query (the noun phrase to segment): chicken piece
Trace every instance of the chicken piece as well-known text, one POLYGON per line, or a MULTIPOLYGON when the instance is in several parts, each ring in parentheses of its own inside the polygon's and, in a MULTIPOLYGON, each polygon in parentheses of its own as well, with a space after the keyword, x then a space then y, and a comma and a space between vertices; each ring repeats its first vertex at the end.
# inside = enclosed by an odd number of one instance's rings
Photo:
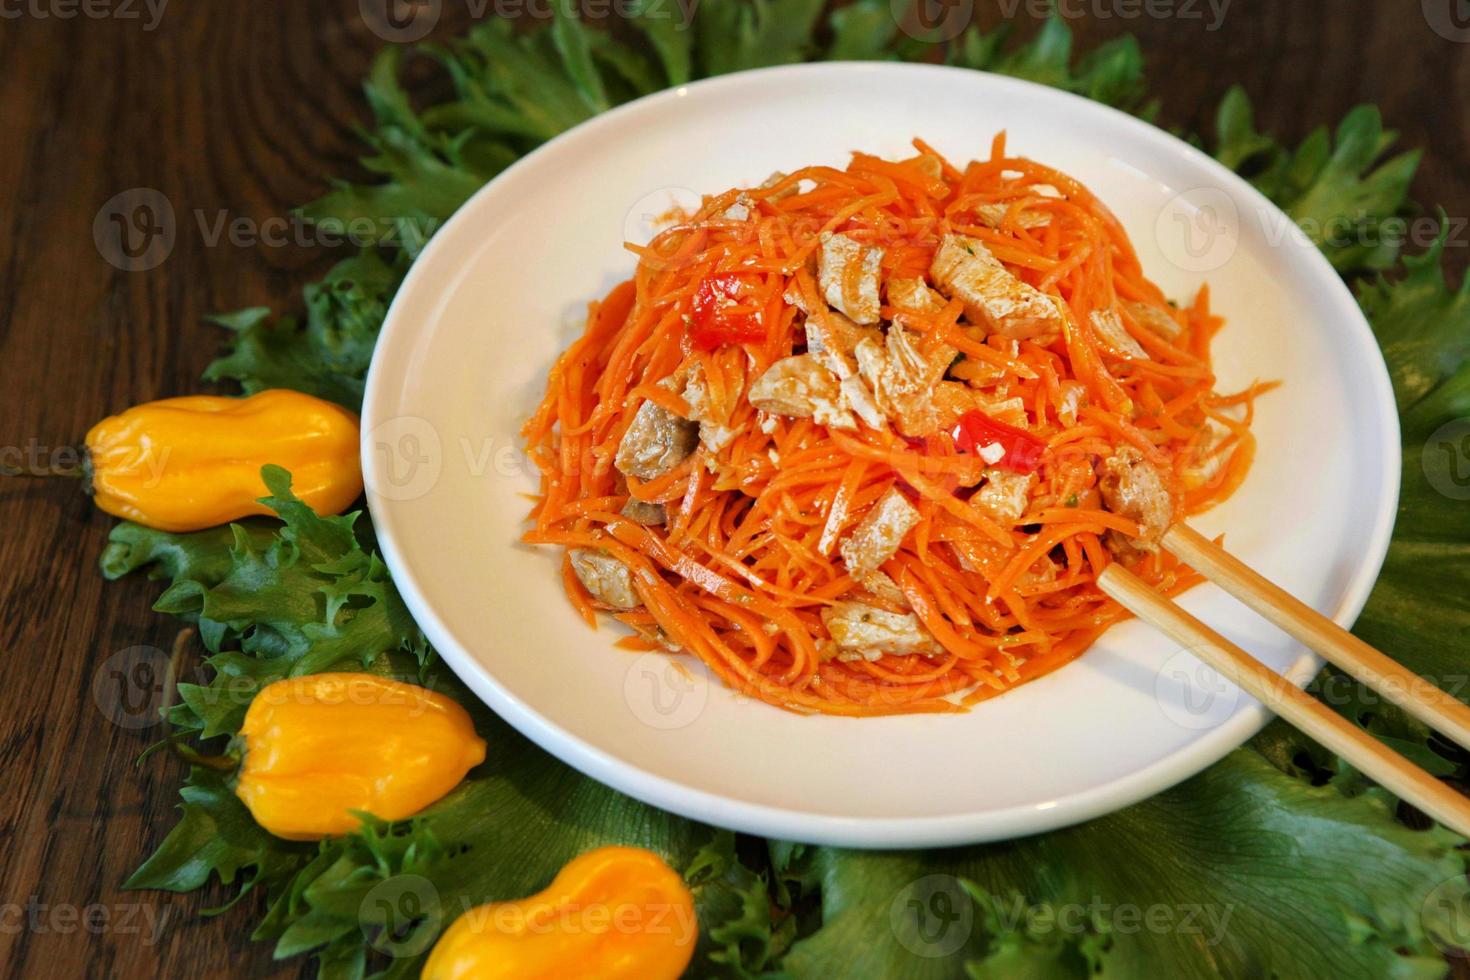
POLYGON ((642 480, 650 480, 668 472, 692 454, 698 442, 698 424, 676 415, 652 401, 643 401, 619 444, 614 463, 618 471, 642 480))
POLYGON ((1093 310, 1090 316, 1091 325, 1107 351, 1114 356, 1125 359, 1148 360, 1148 355, 1135 339, 1126 330, 1117 311, 1113 309, 1093 310))
POLYGON ((851 412, 841 406, 841 389, 838 377, 826 368, 810 353, 783 358, 774 363, 751 385, 748 396, 750 403, 758 409, 787 417, 811 418, 819 424, 845 429, 857 428, 851 412))
POLYGON ((1095 488, 1096 476, 1092 462, 1084 456, 1062 453, 1051 462, 1052 486, 1057 502, 1064 507, 1076 507, 1095 509, 1100 505, 1100 496, 1095 488))
POLYGON ((835 311, 819 311, 806 316, 805 331, 808 352, 840 379, 845 378, 854 373, 856 366, 853 352, 859 339, 876 331, 860 327, 842 314, 835 311))
MULTIPOLYGON (((975 213, 982 223, 992 228, 1000 228, 1012 202, 997 202, 978 205, 974 208, 975 213)), ((1030 230, 1048 225, 1051 220, 1051 215, 1045 211, 1023 208, 1015 217, 1014 221, 1016 226, 1024 230, 1030 230)), ((1032 195, 1049 198, 1063 198, 1061 192, 1051 184, 1039 183, 1030 186, 1028 190, 1032 195)))
POLYGON ((936 430, 941 431, 951 429, 966 412, 973 410, 987 411, 990 401, 979 391, 962 382, 942 381, 936 385, 934 393, 934 405, 936 413, 936 430))
POLYGON ((1067 380, 1059 383, 1059 389, 1061 393, 1061 400, 1057 414, 1063 424, 1070 427, 1078 424, 1078 413, 1080 409, 1087 401, 1087 391, 1085 385, 1075 381, 1067 380))
MULTIPOLYGON (((800 181, 778 192, 765 196, 765 200, 774 202, 796 194, 800 192, 800 181)), ((760 189, 767 189, 775 186, 787 178, 787 174, 779 170, 771 173, 765 181, 760 185, 760 189)))
POLYGON ((641 601, 634 588, 630 569, 618 559, 600 550, 574 549, 569 552, 572 569, 577 578, 593 597, 611 607, 620 610, 630 610, 640 605, 641 601))
POLYGON ((1034 474, 1015 473, 992 467, 984 471, 985 480, 978 492, 971 499, 971 504, 1003 527, 1013 527, 1025 512, 1029 499, 1029 494, 1036 478, 1034 474))
MULTIPOLYGON (((988 227, 997 229, 1002 226, 1011 206, 1007 203, 977 204, 973 210, 982 223, 988 227)), ((1014 226, 1024 230, 1032 230, 1050 225, 1051 216, 1044 211, 1021 209, 1013 219, 1014 226)))
POLYGON ((1212 483, 1221 473, 1233 454, 1229 451, 1221 452, 1221 445, 1231 436, 1231 430, 1221 422, 1213 418, 1206 418, 1202 437, 1196 450, 1196 461, 1184 469, 1181 475, 1185 486, 1190 489, 1197 489, 1212 483))
POLYGON ((743 193, 721 213, 721 217, 726 220, 744 222, 749 219, 753 202, 748 196, 743 193))
POLYGON ((841 543, 840 553, 847 569, 854 579, 861 580, 867 574, 876 570, 896 553, 906 535, 920 519, 920 514, 899 490, 891 489, 874 504, 848 537, 841 543))
POLYGON ((729 420, 731 406, 722 408, 713 404, 701 364, 696 362, 690 372, 681 396, 690 407, 689 420, 697 423, 699 442, 710 454, 716 454, 738 434, 726 425, 729 420))
MULTIPOLYGON (((1053 185, 1042 182, 1026 185, 1025 190, 1036 196, 1057 199, 1066 199, 1066 195, 1053 185)), ((1002 171, 1002 177, 1008 184, 1022 179, 1026 176, 1021 171, 1002 171)))
POLYGON ((933 400, 936 417, 936 431, 946 431, 952 428, 966 412, 973 410, 982 412, 994 420, 1023 428, 1029 425, 1025 401, 1018 397, 998 398, 959 382, 941 381, 935 387, 933 400))
POLYGON ((1141 452, 1132 446, 1123 445, 1102 461, 1098 487, 1107 509, 1136 522, 1143 532, 1142 538, 1128 539, 1113 531, 1109 536, 1110 543, 1122 543, 1142 551, 1152 552, 1157 550, 1159 540, 1171 524, 1173 515, 1173 500, 1157 468, 1146 460, 1141 452))
POLYGON ((1183 327, 1166 311, 1151 304, 1135 301, 1125 301, 1123 305, 1128 313, 1142 326, 1170 341, 1176 340, 1183 332, 1183 327))
POLYGON ((910 609, 907 598, 903 592, 890 576, 880 570, 873 570, 858 579, 861 586, 874 597, 903 609, 910 609))
POLYGON ((826 301, 857 324, 876 324, 880 317, 879 272, 884 252, 882 248, 864 245, 843 234, 826 232, 822 234, 818 271, 819 286, 826 301))
POLYGON ((946 302, 941 295, 929 287, 921 277, 908 279, 890 279, 886 285, 889 304, 895 307, 926 313, 936 312, 944 307, 946 302))
POLYGON ((943 164, 939 157, 931 153, 921 153, 910 159, 918 164, 920 170, 933 180, 939 180, 943 174, 943 164))
POLYGON ((823 302, 813 305, 794 283, 783 296, 785 301, 801 310, 806 316, 804 326, 808 350, 822 365, 844 380, 857 370, 853 352, 858 342, 865 338, 882 339, 881 331, 877 327, 859 325, 840 312, 833 310, 823 302))
POLYGON ((842 379, 840 386, 840 406, 850 410, 867 425, 876 430, 883 429, 888 421, 877 405, 875 397, 862 377, 857 374, 852 374, 842 379))
POLYGON ((738 433, 733 429, 723 425, 705 422, 699 422, 699 437, 700 445, 712 456, 732 442, 738 433))
POLYGON ((931 262, 930 274, 941 292, 964 303, 967 318, 973 323, 1012 339, 1030 339, 1044 345, 1052 342, 1061 334, 1063 313, 1053 299, 1011 274, 978 239, 959 235, 945 235, 931 262))
POLYGON ((1052 583, 1056 581, 1064 566, 1058 563, 1048 555, 1043 555, 1017 577, 1016 584, 1023 586, 1034 586, 1052 583))
POLYGON ((938 431, 938 422, 934 404, 935 389, 955 356, 954 348, 927 335, 914 334, 905 328, 901 320, 895 320, 889 327, 882 348, 872 338, 860 341, 855 351, 859 374, 872 390, 878 410, 895 421, 900 432, 907 436, 922 436, 938 431))
POLYGON ((821 617, 829 635, 839 650, 838 660, 876 660, 885 655, 941 655, 944 649, 922 625, 916 615, 893 613, 868 604, 854 601, 840 601, 822 610, 821 617))
POLYGON ((663 504, 646 502, 631 497, 620 511, 620 514, 641 525, 660 525, 666 522, 666 512, 663 504))
POLYGON ((882 333, 877 328, 860 326, 842 314, 832 310, 822 310, 809 315, 804 322, 808 351, 819 359, 826 367, 840 378, 845 378, 856 372, 855 347, 864 339, 882 339, 882 333))

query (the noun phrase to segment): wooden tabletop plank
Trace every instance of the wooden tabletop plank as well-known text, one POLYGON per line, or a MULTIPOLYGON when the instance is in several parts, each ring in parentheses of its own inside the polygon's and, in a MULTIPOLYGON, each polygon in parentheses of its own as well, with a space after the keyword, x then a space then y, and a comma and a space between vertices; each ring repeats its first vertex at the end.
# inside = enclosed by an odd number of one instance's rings
MULTIPOLYGON (((298 0, 294 3, 168 4, 152 30, 147 6, 132 2, 137 19, 24 16, 0 21, 0 141, 0 450, 41 454, 73 445, 95 419, 136 402, 199 389, 198 374, 219 349, 220 334, 202 316, 255 304, 291 308, 302 283, 324 271, 333 257, 311 247, 211 242, 205 233, 222 216, 258 224, 320 194, 330 176, 357 172, 354 124, 364 117, 360 81, 381 41, 363 23, 357 0, 298 0), (173 207, 178 234, 168 259, 149 271, 121 271, 108 263, 93 242, 93 220, 111 197, 134 188, 156 189, 173 207)), ((274 964, 268 948, 248 941, 248 911, 205 920, 199 912, 225 897, 222 891, 180 897, 121 892, 120 883, 171 827, 183 766, 166 752, 133 762, 158 733, 138 703, 120 703, 115 691, 147 695, 147 683, 127 682, 118 665, 148 663, 170 647, 178 626, 148 609, 158 587, 138 578, 107 586, 94 569, 110 524, 71 484, 0 483, 0 641, 9 666, 0 699, 0 733, 9 785, 0 798, 0 924, 24 920, 20 931, 0 930, 0 961, 7 976, 292 976, 301 963, 274 964), (91 905, 106 909, 106 927, 88 932, 78 918, 91 905)), ((1202 20, 1086 16, 1072 22, 1082 49, 1123 32, 1139 36, 1169 126, 1202 130, 1229 83, 1241 82, 1255 101, 1259 127, 1295 141, 1361 102, 1377 102, 1404 145, 1426 151, 1414 197, 1445 208, 1461 226, 1449 254, 1452 268, 1465 267, 1470 190, 1465 141, 1470 133, 1470 46, 1436 34, 1418 4, 1373 0, 1347 5, 1258 0, 1231 4, 1216 30, 1206 2, 1202 20)), ((469 4, 447 0, 435 37, 449 37, 471 22, 469 4)), ((1068 6, 1092 12, 1125 8, 1091 1, 1068 6)), ((43 0, 26 11, 65 9, 43 0)), ((997 5, 977 4, 992 24, 997 5)))

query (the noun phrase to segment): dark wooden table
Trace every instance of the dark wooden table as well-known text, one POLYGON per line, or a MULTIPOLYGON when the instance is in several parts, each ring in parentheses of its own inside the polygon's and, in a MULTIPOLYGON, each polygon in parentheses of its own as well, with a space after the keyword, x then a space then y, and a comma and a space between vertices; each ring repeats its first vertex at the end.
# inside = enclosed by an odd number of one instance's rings
MULTIPOLYGON (((155 15, 141 0, 17 0, 0 11, 0 452, 45 454, 72 444, 95 419, 139 401, 200 390, 198 376, 221 340, 204 315, 250 305, 299 303, 298 286, 330 265, 333 256, 292 241, 237 243, 211 234, 221 216, 258 225, 321 193, 329 176, 356 172, 354 125, 364 114, 359 83, 382 40, 367 28, 355 0, 177 3, 155 15), (151 271, 122 271, 105 261, 94 241, 94 222, 110 198, 134 188, 153 188, 169 200, 179 230, 170 256, 151 271)), ((6 664, 0 702, 5 788, 0 794, 0 963, 12 977, 294 975, 301 964, 273 964, 269 949, 248 941, 249 911, 202 919, 224 891, 182 897, 122 892, 119 884, 172 826, 182 763, 165 752, 134 762, 158 733, 137 704, 119 702, 113 691, 118 664, 170 646, 177 626, 148 608, 158 588, 141 579, 106 585, 94 564, 111 523, 69 484, 0 481, 0 652, 6 664)), ((1470 30, 1454 31, 1453 0, 1423 12, 1414 0, 1236 0, 1214 31, 1208 4, 1191 5, 1203 18, 1123 18, 1113 0, 1074 0, 1067 6, 1083 47, 1130 30, 1140 38, 1169 125, 1202 129, 1229 83, 1242 82, 1257 104, 1260 126, 1295 140, 1359 102, 1376 102, 1407 145, 1426 151, 1414 196, 1458 216, 1469 214, 1470 30)), ((436 37, 462 30, 483 6, 445 0, 436 37)), ((1468 235, 1461 229, 1450 263, 1463 269, 1468 235)), ((981 0, 982 21, 994 23, 998 5, 981 0)))

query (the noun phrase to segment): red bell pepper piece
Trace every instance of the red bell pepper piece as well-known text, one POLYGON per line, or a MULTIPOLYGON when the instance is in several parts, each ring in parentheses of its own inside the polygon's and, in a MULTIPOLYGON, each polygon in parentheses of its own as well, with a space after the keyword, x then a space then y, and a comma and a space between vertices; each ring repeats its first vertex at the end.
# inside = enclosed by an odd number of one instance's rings
POLYGON ((741 276, 734 274, 719 274, 705 277, 696 290, 687 335, 691 343, 699 349, 708 351, 730 343, 758 342, 766 337, 758 312, 738 310, 740 292, 743 284, 741 276))
POLYGON ((1005 452, 993 465, 1001 469, 1016 473, 1027 474, 1034 472, 1040 465, 1046 446, 1044 442, 1024 430, 992 419, 980 411, 970 410, 962 415, 953 433, 957 445, 962 451, 976 453, 986 446, 999 445, 1005 452))

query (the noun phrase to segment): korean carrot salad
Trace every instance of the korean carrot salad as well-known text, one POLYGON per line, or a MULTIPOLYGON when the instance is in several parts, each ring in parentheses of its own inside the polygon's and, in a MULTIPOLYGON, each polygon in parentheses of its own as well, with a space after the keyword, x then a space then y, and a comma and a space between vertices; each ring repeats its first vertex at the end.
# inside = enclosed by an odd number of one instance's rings
POLYGON ((844 171, 817 165, 714 196, 640 248, 637 273, 590 307, 585 331, 551 369, 545 398, 523 431, 542 481, 525 540, 563 549, 562 580, 572 603, 591 626, 605 612, 632 629, 620 646, 694 655, 730 687, 788 709, 848 715, 958 710, 1068 663, 1124 613, 1094 583, 1109 562, 1120 561, 1168 593, 1193 585, 1194 577, 1156 544, 1171 522, 1220 502, 1240 484, 1252 460, 1251 405, 1264 386, 1217 394, 1209 346, 1222 321, 1210 313, 1207 289, 1177 307, 1147 278, 1121 225, 1083 185, 1052 168, 1007 154, 1003 133, 984 162, 955 165, 916 139, 914 156, 896 162, 856 153, 844 171))

